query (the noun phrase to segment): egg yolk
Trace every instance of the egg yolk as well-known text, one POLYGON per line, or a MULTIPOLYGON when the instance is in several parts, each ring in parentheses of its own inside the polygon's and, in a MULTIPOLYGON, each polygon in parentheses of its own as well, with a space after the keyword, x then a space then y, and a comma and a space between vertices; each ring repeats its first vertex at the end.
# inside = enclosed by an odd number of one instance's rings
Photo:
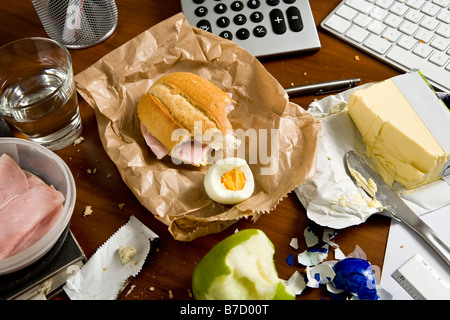
POLYGON ((236 191, 241 190, 244 188, 245 184, 245 176, 243 171, 238 169, 233 169, 221 175, 221 181, 225 188, 232 191, 236 191))

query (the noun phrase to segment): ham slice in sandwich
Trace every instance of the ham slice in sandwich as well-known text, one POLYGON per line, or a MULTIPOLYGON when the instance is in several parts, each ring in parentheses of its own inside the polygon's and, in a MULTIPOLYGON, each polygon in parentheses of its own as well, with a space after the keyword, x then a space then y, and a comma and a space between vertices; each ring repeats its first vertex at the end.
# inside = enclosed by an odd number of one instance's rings
POLYGON ((147 144, 159 160, 168 155, 177 160, 197 166, 207 165, 208 161, 208 155, 213 150, 232 150, 239 146, 240 141, 231 134, 232 126, 227 117, 228 113, 233 110, 233 102, 229 95, 215 85, 204 78, 188 72, 174 72, 166 75, 157 80, 141 98, 137 107, 137 113, 141 123, 141 131, 147 144))

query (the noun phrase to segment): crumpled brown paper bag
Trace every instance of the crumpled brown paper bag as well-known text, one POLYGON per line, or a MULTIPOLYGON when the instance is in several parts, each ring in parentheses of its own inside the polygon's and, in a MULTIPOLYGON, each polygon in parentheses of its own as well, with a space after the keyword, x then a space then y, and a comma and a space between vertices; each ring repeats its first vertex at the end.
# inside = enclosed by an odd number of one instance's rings
POLYGON ((144 207, 153 213, 155 217, 167 225, 174 239, 188 241, 208 234, 222 231, 243 217, 252 217, 255 221, 262 214, 271 212, 281 199, 306 179, 314 176, 318 137, 321 127, 319 122, 297 105, 290 102, 283 88, 264 68, 255 57, 234 43, 189 25, 183 14, 179 13, 149 29, 110 53, 75 77, 78 93, 95 109, 100 137, 105 150, 117 167, 124 181, 144 207), (203 180, 208 167, 197 168, 186 164, 175 164, 168 156, 158 161, 147 146, 141 134, 136 109, 139 99, 160 76, 175 71, 187 71, 201 75, 231 94, 237 104, 229 116, 233 129, 252 130, 258 133, 265 131, 278 148, 267 147, 270 161, 250 161, 250 156, 258 153, 248 142, 245 156, 254 174, 255 190, 252 198, 233 206, 221 205, 209 199, 204 189, 203 180), (273 174, 261 174, 265 168, 272 170, 273 174))

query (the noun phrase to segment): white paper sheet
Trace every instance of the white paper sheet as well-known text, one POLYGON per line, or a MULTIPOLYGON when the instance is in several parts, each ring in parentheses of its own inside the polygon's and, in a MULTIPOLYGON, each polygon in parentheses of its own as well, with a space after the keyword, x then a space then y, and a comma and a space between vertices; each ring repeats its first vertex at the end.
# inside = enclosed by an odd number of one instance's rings
MULTIPOLYGON (((434 250, 412 230, 402 223, 393 220, 391 224, 380 283, 381 287, 391 293, 396 300, 412 300, 412 297, 397 282, 391 275, 403 264, 416 254, 420 254, 431 267, 436 272, 450 283, 450 269, 434 250)), ((422 215, 421 217, 446 243, 450 244, 450 233, 448 229, 450 225, 450 205, 422 215)))

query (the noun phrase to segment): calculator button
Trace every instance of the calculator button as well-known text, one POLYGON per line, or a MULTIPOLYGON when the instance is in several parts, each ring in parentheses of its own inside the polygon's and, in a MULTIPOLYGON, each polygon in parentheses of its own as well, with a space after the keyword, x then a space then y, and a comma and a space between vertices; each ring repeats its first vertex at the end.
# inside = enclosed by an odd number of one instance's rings
POLYGON ((269 13, 270 19, 274 33, 278 34, 282 34, 286 32, 287 29, 284 16, 281 10, 277 9, 274 9, 269 13))
POLYGON ((246 40, 250 35, 250 31, 249 33, 248 29, 242 28, 238 30, 237 29, 236 35, 238 39, 242 40, 246 40))
POLYGON ((291 4, 295 2, 297 0, 283 0, 284 3, 291 4))
POLYGON ((246 23, 247 21, 247 20, 246 16, 242 14, 240 14, 236 15, 233 19, 233 22, 237 25, 242 25, 246 23))
POLYGON ((229 18, 224 16, 225 17, 220 17, 216 22, 219 27, 223 28, 227 27, 230 23, 230 19, 229 18))
POLYGON ((219 36, 225 39, 232 40, 233 38, 233 34, 229 31, 224 31, 220 33, 219 36))
POLYGON ((247 6, 252 9, 257 9, 261 4, 259 0, 251 0, 247 2, 247 6))
POLYGON ((263 26, 258 26, 254 28, 253 31, 254 36, 258 37, 259 38, 264 37, 267 33, 267 29, 263 26))
POLYGON ((206 0, 194 0, 192 1, 196 4, 201 4, 206 0))
POLYGON ((243 2, 239 1, 234 1, 231 5, 231 9, 234 11, 241 11, 244 7, 244 6, 243 2))
POLYGON ((208 12, 207 8, 203 6, 199 6, 201 7, 196 8, 195 13, 196 16, 200 17, 204 17, 208 12))
POLYGON ((223 4, 218 4, 214 7, 214 11, 219 14, 222 14, 226 12, 227 10, 227 6, 223 4))
POLYGON ((278 0, 268 0, 266 1, 268 5, 273 6, 275 6, 279 4, 281 2, 278 0))
POLYGON ((196 26, 201 29, 207 31, 212 32, 212 30, 210 22, 207 20, 203 19, 199 21, 196 26))
POLYGON ((289 26, 292 31, 297 32, 301 31, 303 28, 303 24, 301 16, 301 14, 298 8, 293 6, 288 8, 286 12, 289 26))
POLYGON ((258 11, 254 12, 250 15, 250 17, 251 21, 257 23, 255 22, 260 22, 262 21, 264 17, 262 13, 258 11))

